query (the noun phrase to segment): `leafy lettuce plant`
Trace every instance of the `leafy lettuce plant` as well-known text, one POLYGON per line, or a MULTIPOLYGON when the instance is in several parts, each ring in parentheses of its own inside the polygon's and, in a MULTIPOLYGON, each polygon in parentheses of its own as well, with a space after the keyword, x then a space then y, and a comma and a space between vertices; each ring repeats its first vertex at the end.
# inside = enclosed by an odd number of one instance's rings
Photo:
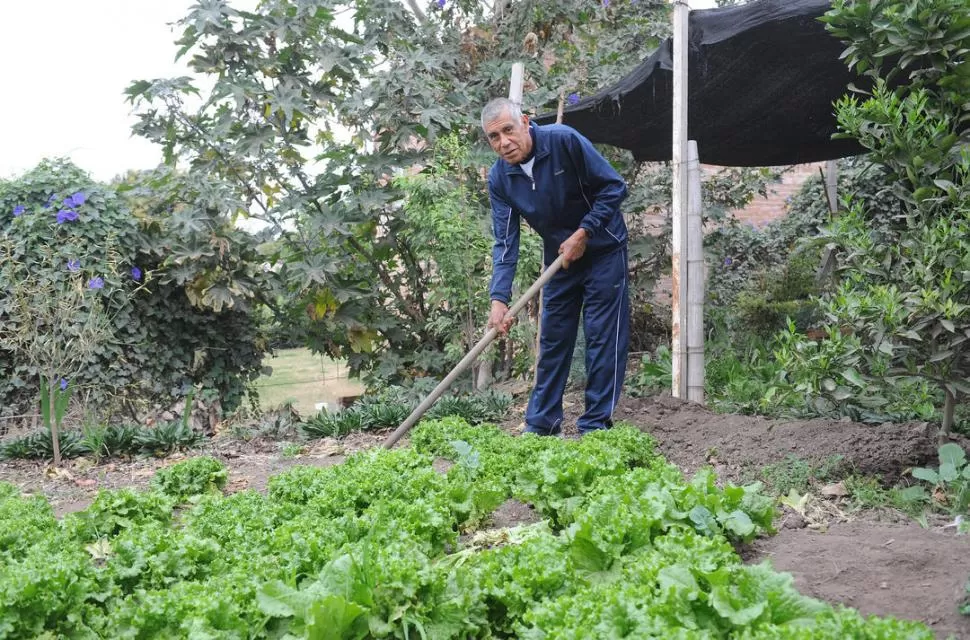
POLYGON ((180 502, 184 502, 192 497, 220 491, 225 487, 228 477, 228 471, 222 463, 210 456, 200 456, 160 469, 156 474, 152 482, 153 486, 166 495, 180 502))

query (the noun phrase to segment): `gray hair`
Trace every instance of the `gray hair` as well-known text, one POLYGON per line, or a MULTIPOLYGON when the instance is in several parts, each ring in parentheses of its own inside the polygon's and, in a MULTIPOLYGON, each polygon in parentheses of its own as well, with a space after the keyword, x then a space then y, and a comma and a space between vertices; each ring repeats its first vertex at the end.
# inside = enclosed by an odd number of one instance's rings
POLYGON ((481 115, 481 125, 483 130, 485 130, 487 123, 493 121, 505 114, 509 115, 514 121, 520 121, 523 114, 519 104, 507 98, 495 98, 487 103, 483 109, 481 115))

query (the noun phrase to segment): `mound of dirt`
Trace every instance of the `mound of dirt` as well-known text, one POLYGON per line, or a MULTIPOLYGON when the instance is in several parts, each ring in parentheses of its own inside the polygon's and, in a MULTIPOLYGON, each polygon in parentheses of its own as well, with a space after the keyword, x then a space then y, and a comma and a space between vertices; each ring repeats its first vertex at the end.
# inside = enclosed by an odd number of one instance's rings
MULTIPOLYGON (((754 416, 715 413, 702 406, 664 395, 644 398, 621 398, 613 418, 634 424, 657 439, 661 454, 690 474, 707 465, 713 466, 723 480, 740 481, 766 466, 783 461, 791 455, 813 464, 820 464, 839 456, 842 470, 862 475, 877 476, 888 485, 898 482, 908 468, 937 463, 937 430, 926 423, 911 423, 871 425, 839 420, 780 420, 754 416)), ((564 434, 575 434, 575 423, 583 409, 583 395, 572 391, 565 398, 564 434)), ((513 433, 522 431, 525 402, 513 410, 502 426, 513 433)), ((955 439, 966 449, 970 448, 970 441, 959 437, 955 439)))
MULTIPOLYGON (((714 413, 703 407, 667 396, 649 397, 622 401, 616 415, 638 426, 658 439, 661 451, 668 459, 690 473, 707 464, 714 464, 722 475, 735 480, 751 469, 759 469, 792 455, 817 465, 838 455, 846 470, 863 475, 881 477, 885 483, 895 483, 908 468, 937 462, 937 431, 925 423, 912 423, 871 425, 835 420, 776 420, 753 416, 714 413)), ((966 449, 967 440, 960 440, 966 449)))

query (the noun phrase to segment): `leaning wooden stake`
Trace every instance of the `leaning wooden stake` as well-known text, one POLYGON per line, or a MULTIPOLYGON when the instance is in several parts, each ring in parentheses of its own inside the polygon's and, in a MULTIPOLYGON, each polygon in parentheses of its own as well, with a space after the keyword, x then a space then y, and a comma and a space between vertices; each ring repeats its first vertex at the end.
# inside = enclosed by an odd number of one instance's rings
MULTIPOLYGON (((423 415, 450 386, 458 376, 462 374, 498 335, 498 329, 493 327, 487 331, 482 338, 455 367, 418 406, 409 416, 384 442, 384 447, 389 449, 414 426, 423 415)), ((516 316, 522 309, 558 271, 562 266, 563 258, 561 254, 540 276, 537 280, 510 308, 507 316, 516 316)))

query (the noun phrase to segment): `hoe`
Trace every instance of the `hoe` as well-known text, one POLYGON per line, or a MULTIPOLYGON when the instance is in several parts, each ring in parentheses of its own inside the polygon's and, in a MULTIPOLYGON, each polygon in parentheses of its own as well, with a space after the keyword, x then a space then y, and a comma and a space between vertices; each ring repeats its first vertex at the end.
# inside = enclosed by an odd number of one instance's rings
MULTIPOLYGON (((487 331, 479 341, 435 388, 413 411, 407 418, 384 442, 384 447, 390 449, 416 424, 424 414, 450 386, 458 376, 464 372, 484 350, 498 335, 498 329, 494 327, 487 331)), ((531 300, 562 266, 564 256, 560 255, 540 276, 532 285, 510 308, 507 316, 515 316, 531 300)))

